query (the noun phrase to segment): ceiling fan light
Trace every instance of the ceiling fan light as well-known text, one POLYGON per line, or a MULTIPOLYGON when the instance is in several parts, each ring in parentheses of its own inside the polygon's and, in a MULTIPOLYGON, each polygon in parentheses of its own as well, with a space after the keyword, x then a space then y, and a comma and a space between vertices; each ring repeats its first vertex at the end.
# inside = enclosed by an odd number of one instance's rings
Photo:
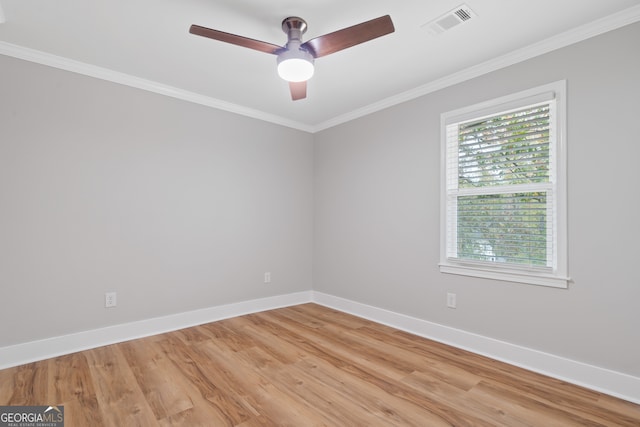
POLYGON ((301 82, 309 80, 314 74, 313 56, 304 50, 289 50, 278 56, 278 74, 283 79, 290 82, 301 82))
POLYGON ((278 73, 280 77, 289 82, 301 82, 309 80, 313 75, 314 71, 314 67, 312 63, 306 60, 297 58, 293 58, 282 61, 278 65, 278 73))

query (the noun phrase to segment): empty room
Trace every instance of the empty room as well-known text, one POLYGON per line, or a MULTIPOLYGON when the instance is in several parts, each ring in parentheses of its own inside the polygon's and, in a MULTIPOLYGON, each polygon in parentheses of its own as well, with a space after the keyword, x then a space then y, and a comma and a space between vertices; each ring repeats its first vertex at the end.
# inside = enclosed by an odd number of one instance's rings
POLYGON ((638 0, 582 1, 300 1, 0 0, 0 426, 640 426, 640 324, 639 223, 640 7, 638 0))

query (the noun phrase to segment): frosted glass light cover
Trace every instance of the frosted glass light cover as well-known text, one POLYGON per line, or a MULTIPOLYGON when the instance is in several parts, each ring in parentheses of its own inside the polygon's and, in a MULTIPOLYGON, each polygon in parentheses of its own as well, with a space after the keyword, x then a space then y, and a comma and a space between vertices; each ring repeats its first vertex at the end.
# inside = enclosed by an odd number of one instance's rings
POLYGON ((282 60, 278 65, 278 74, 283 79, 290 82, 301 82, 309 80, 314 75, 314 67, 312 63, 304 59, 296 58, 282 60))

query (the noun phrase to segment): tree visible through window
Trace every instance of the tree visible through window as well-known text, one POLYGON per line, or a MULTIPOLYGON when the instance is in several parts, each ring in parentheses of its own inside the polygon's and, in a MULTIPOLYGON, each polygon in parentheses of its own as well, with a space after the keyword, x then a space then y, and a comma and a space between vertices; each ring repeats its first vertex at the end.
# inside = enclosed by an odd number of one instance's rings
MULTIPOLYGON (((539 274, 556 276, 558 272, 558 149, 557 101, 556 92, 545 92, 535 96, 481 108, 474 115, 474 110, 443 115, 445 157, 444 162, 444 176, 445 256, 441 262, 445 272, 455 272, 445 267, 459 265, 478 269, 487 266, 491 269, 524 269, 539 274)), ((468 268, 461 274, 469 274, 468 268)))
POLYGON ((457 201, 457 217, 458 223, 457 252, 459 258, 532 265, 547 265, 547 204, 546 185, 549 181, 549 105, 543 105, 494 116, 482 120, 458 125, 458 188, 482 190, 476 195, 460 196, 457 201), (508 185, 512 186, 523 185, 529 189, 536 184, 540 184, 540 190, 516 193, 492 194, 495 187, 508 185))

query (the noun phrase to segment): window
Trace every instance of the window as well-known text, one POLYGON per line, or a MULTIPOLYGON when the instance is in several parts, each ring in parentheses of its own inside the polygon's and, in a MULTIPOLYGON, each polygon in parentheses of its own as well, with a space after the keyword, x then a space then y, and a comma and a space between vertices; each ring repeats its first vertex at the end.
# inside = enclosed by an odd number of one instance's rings
POLYGON ((440 268, 441 272, 557 287, 567 287, 566 220, 566 134, 565 115, 566 83, 562 81, 444 114, 441 118, 442 135, 441 256, 440 268))

